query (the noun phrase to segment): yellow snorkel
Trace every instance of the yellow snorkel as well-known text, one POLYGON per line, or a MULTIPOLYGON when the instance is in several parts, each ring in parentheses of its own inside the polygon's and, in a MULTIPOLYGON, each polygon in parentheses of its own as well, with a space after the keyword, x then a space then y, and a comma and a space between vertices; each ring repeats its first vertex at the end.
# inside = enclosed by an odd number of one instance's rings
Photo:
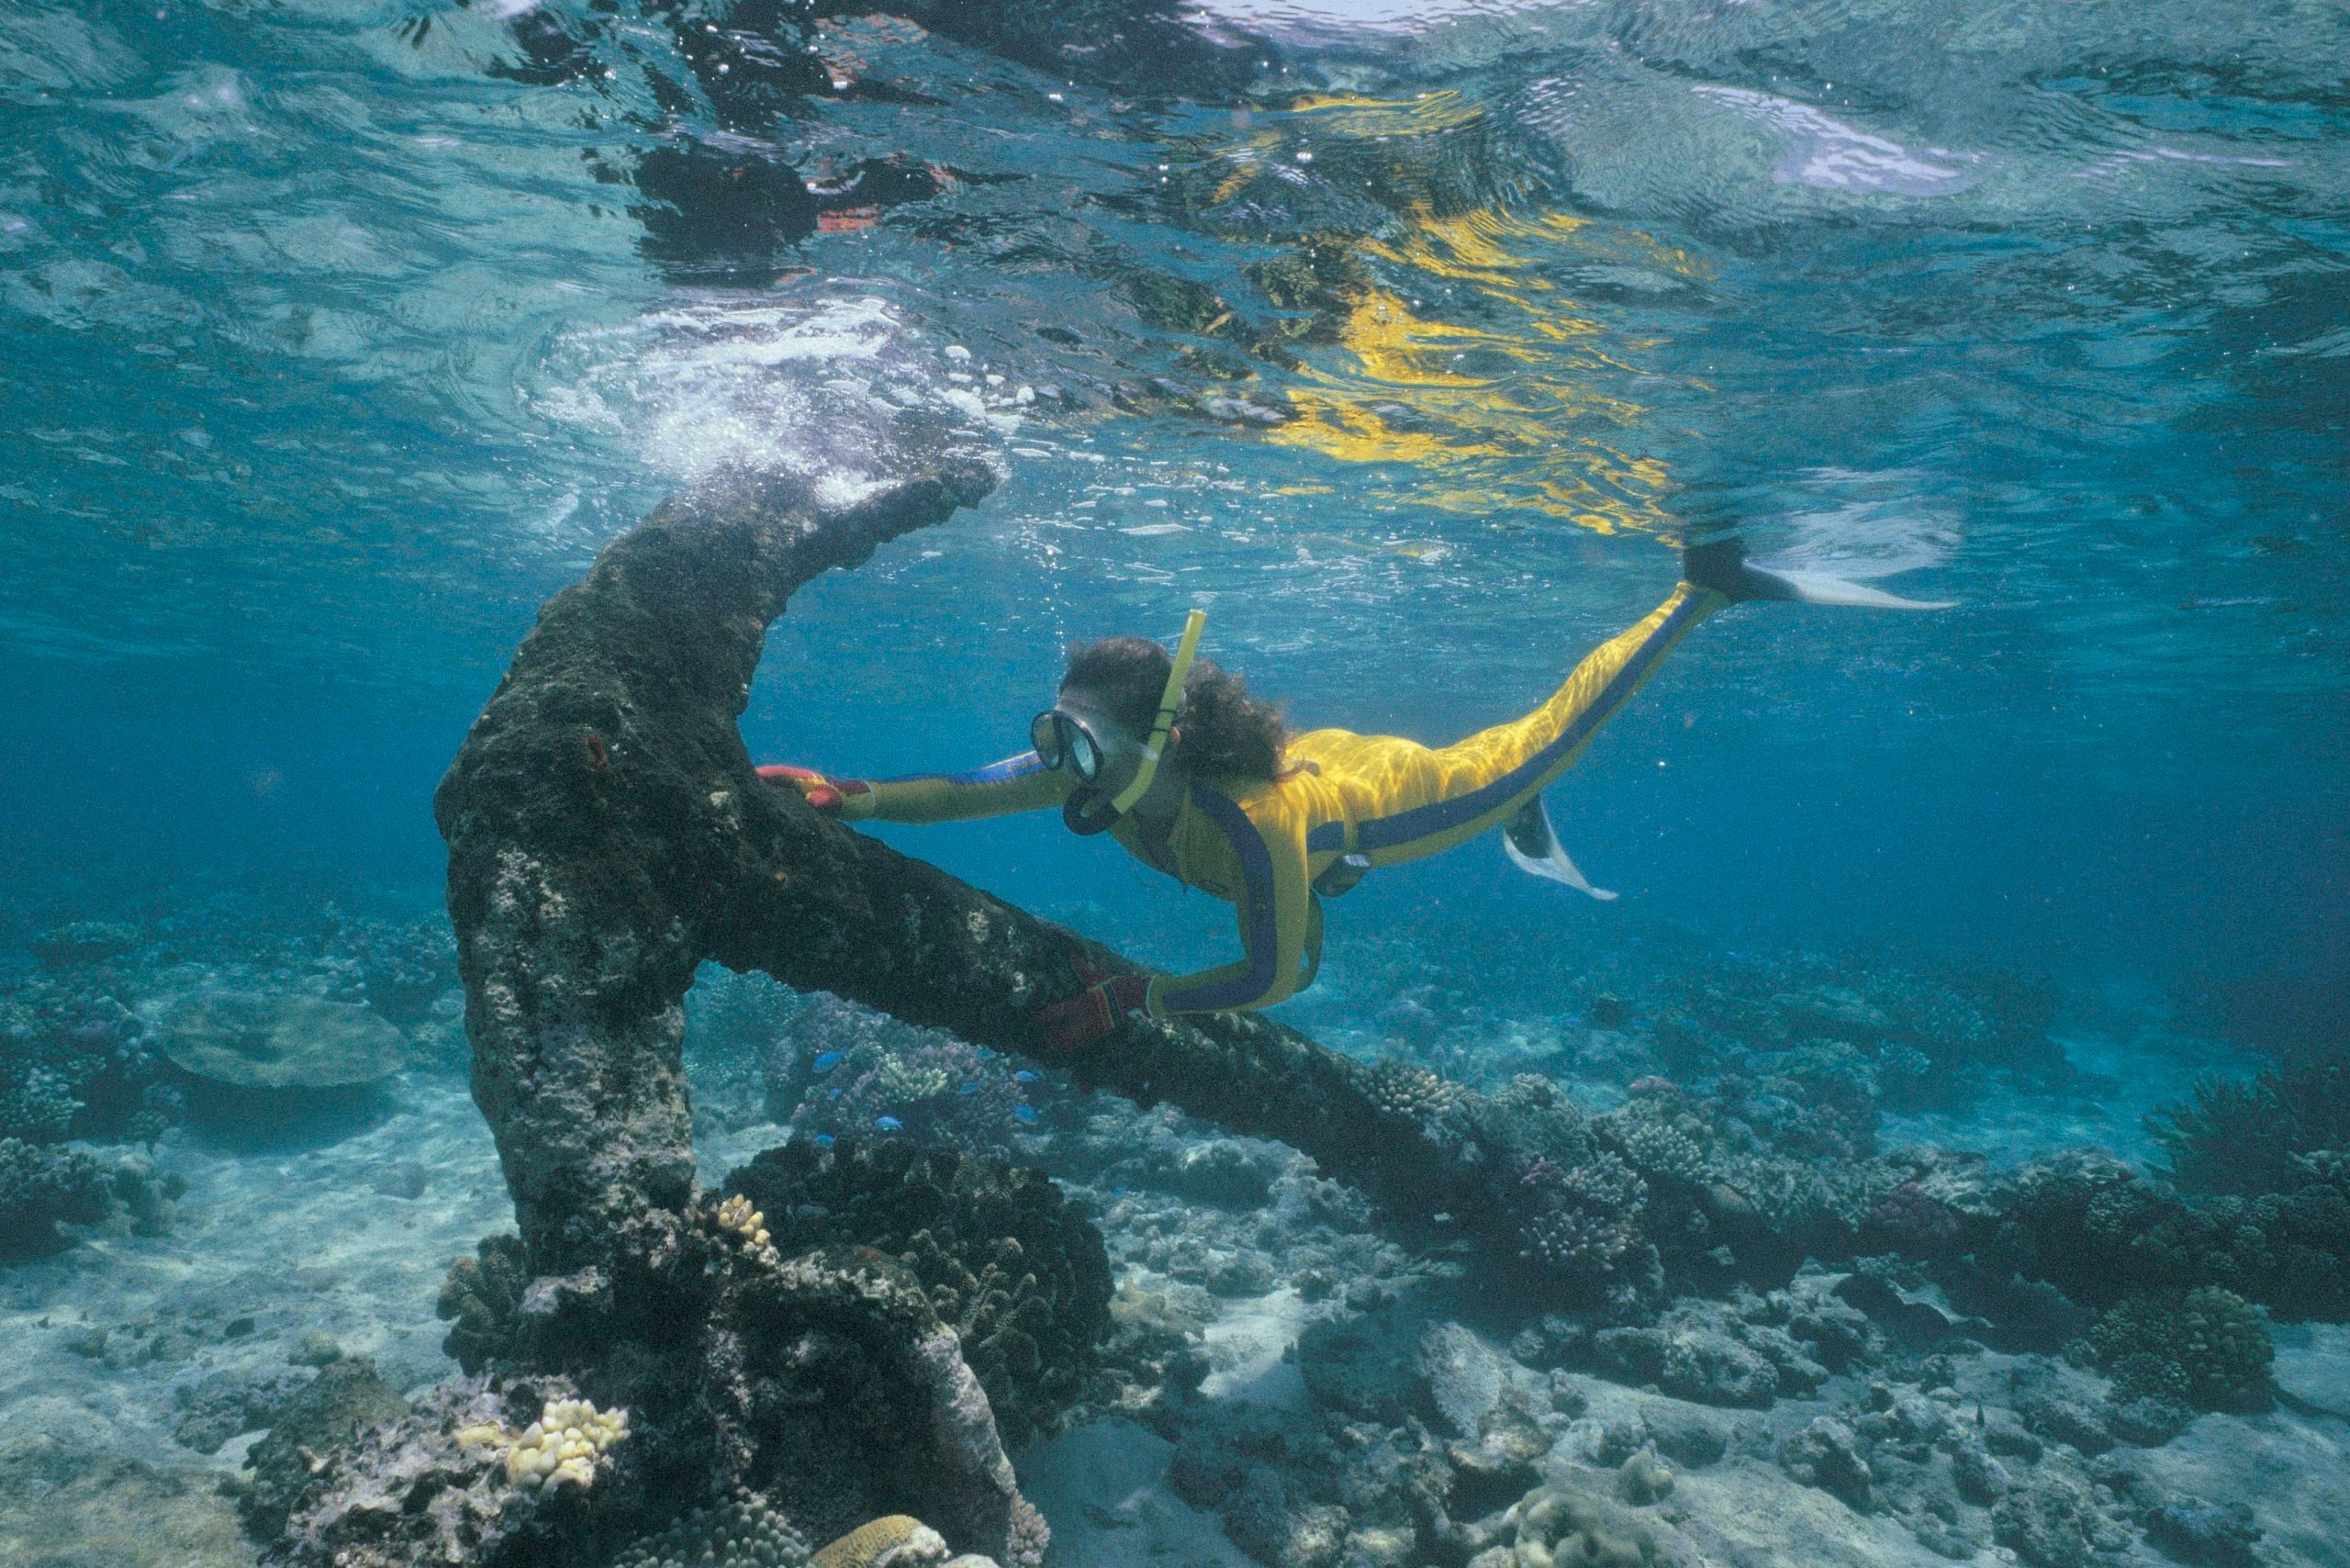
POLYGON ((1163 690, 1156 718, 1143 748, 1142 757, 1133 781, 1110 801, 1113 812, 1122 816, 1133 809, 1153 782, 1161 756, 1181 705, 1184 688, 1206 620, 1204 610, 1191 610, 1173 658, 1169 679, 1163 690))

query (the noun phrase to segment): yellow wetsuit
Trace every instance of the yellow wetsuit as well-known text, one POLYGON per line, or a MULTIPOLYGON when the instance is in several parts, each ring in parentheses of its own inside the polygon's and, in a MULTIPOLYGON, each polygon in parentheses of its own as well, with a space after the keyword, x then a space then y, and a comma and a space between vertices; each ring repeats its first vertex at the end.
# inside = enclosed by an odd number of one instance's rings
MULTIPOLYGON (((1324 921, 1313 883, 1340 856, 1361 854, 1374 868, 1436 854, 1502 824, 1577 758, 1601 723, 1628 700, 1684 634, 1729 599, 1685 582, 1644 620, 1588 655, 1541 708, 1440 749, 1401 738, 1324 728, 1292 737, 1286 755, 1294 770, 1285 778, 1234 786, 1194 781, 1163 846, 1146 836, 1130 815, 1117 820, 1110 834, 1139 860, 1237 905, 1245 957, 1234 963, 1181 977, 1156 976, 1148 992, 1152 1014, 1259 1008, 1278 1002, 1310 983, 1319 962, 1324 921)), ((968 820, 1062 805, 1079 784, 1069 773, 1046 767, 1033 750, 966 774, 877 780, 871 784, 872 817, 908 823, 968 820)))

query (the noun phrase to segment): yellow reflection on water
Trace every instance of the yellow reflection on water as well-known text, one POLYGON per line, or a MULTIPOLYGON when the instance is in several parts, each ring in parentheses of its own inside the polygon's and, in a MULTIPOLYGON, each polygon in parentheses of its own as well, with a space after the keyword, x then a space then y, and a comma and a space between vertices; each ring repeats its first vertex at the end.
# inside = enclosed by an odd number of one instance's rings
POLYGON ((1628 392, 1641 374, 1636 357, 1645 345, 1576 305, 1560 281, 1567 265, 1591 263, 1695 279, 1704 270, 1690 255, 1636 232, 1552 210, 1516 210, 1492 191, 1482 205, 1464 205, 1446 172, 1478 161, 1467 140, 1485 135, 1483 106, 1448 91, 1401 101, 1329 95, 1304 97, 1214 151, 1225 166, 1211 188, 1216 205, 1243 198, 1253 180, 1274 175, 1294 182, 1297 150, 1365 179, 1387 201, 1390 222, 1344 243, 1374 265, 1374 283, 1345 290, 1334 316, 1285 392, 1292 418, 1264 439, 1350 464, 1394 465, 1397 498, 1465 514, 1534 511, 1603 532, 1661 528, 1672 480, 1664 463, 1636 451, 1648 409, 1628 392), (1412 297, 1417 279, 1440 304, 1412 297))

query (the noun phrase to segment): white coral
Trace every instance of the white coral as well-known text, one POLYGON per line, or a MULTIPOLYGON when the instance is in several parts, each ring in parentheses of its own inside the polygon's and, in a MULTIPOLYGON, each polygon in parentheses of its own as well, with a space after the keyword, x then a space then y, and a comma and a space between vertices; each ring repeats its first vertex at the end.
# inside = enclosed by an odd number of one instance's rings
POLYGON ((462 1444, 484 1443, 502 1450, 509 1484, 529 1489, 571 1483, 584 1487, 592 1484, 598 1462, 604 1452, 629 1435, 627 1410, 600 1411, 588 1400, 559 1399, 548 1402, 540 1417, 519 1435, 509 1435, 495 1423, 465 1428, 456 1435, 462 1444))

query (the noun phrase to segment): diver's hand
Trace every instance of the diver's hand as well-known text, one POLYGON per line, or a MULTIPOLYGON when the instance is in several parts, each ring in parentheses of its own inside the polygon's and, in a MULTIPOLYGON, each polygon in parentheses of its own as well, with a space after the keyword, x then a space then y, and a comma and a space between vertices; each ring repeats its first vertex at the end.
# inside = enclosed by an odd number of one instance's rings
POLYGON ((797 787, 808 805, 820 812, 849 820, 870 818, 875 805, 870 785, 863 779, 834 778, 808 769, 788 765, 763 765, 756 769, 759 777, 770 785, 797 787))
POLYGON ((1038 1028, 1040 1051, 1049 1055, 1063 1055, 1084 1050, 1110 1034, 1128 1019, 1147 1014, 1150 976, 1137 973, 1107 978, 1064 1000, 1037 1010, 1033 1016, 1038 1028))

